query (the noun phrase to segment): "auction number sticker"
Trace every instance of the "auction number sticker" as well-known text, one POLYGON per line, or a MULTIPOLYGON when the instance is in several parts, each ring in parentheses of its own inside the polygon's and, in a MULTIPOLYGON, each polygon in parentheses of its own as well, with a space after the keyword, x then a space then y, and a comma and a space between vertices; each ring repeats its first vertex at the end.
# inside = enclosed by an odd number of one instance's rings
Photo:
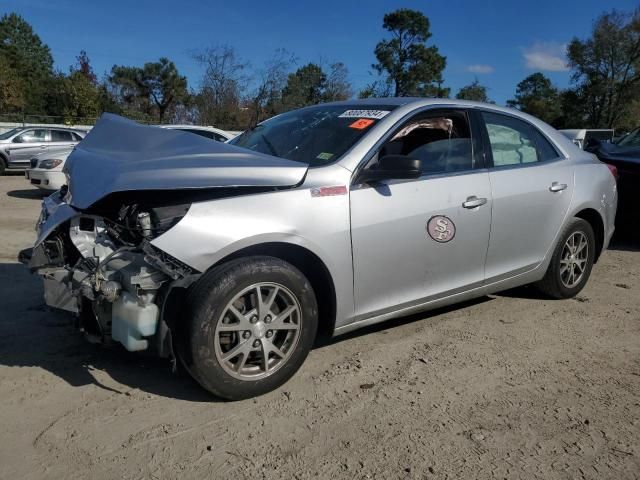
POLYGON ((379 119, 383 118, 390 113, 390 111, 380 110, 348 110, 338 116, 341 118, 360 118, 379 119))

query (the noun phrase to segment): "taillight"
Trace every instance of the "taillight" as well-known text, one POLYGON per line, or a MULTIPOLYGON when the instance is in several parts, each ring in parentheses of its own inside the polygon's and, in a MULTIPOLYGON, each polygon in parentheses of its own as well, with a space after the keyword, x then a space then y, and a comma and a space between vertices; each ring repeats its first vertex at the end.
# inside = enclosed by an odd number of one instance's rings
POLYGON ((619 178, 618 175, 618 171, 616 166, 610 164, 606 164, 606 165, 609 169, 611 173, 616 180, 619 178))

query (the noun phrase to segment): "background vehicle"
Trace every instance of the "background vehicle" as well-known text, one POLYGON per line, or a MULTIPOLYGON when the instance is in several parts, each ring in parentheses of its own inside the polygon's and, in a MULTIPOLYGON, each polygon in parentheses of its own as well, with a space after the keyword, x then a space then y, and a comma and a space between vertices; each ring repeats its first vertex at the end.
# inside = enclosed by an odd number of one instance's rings
POLYGON ((559 131, 573 141, 579 148, 584 149, 591 140, 608 141, 612 141, 614 137, 614 129, 564 129, 559 131))
MULTIPOLYGON (((68 146, 52 146, 44 153, 39 153, 30 160, 30 167, 25 173, 25 178, 29 180, 31 184, 41 189, 54 191, 60 189, 66 182, 65 176, 63 170, 66 159, 73 149, 68 146)), ((234 137, 233 132, 228 132, 210 127, 205 127, 186 125, 168 125, 160 127, 167 129, 185 131, 218 141, 225 142, 234 137)), ((78 133, 86 135, 87 132, 82 131, 78 133)))
POLYGON ((0 135, 0 175, 6 170, 23 170, 29 167, 31 158, 42 153, 45 153, 51 149, 57 149, 63 147, 73 147, 84 138, 87 132, 59 127, 52 128, 36 126, 38 127, 21 127, 11 130, 0 135))
POLYGON ((162 128, 184 131, 192 133, 221 142, 225 142, 235 137, 240 132, 229 132, 212 127, 191 125, 159 125, 162 128))
POLYGON ((53 191, 58 190, 66 183, 66 179, 63 170, 67 158, 74 148, 61 147, 57 149, 50 149, 48 152, 40 154, 30 160, 30 167, 25 173, 25 178, 29 180, 31 184, 43 190, 53 191))
POLYGON ((615 143, 603 142, 594 139, 586 146, 586 150, 596 155, 598 159, 616 169, 618 180, 619 199, 618 218, 617 226, 629 231, 636 236, 640 236, 640 210, 636 197, 640 184, 640 128, 636 128, 615 143))
POLYGON ((82 327, 100 340, 121 342, 128 350, 154 349, 162 356, 178 356, 200 385, 219 396, 233 400, 258 395, 283 384, 300 368, 320 329, 336 335, 394 317, 450 304, 521 285, 534 284, 552 298, 569 298, 585 286, 593 265, 612 238, 617 198, 615 179, 607 167, 552 128, 527 114, 490 105, 443 99, 390 98, 340 102, 304 108, 271 118, 226 144, 165 131, 107 114, 70 156, 66 165, 71 179, 68 188, 45 199, 35 248, 21 258, 44 277, 47 304, 78 313, 82 327))

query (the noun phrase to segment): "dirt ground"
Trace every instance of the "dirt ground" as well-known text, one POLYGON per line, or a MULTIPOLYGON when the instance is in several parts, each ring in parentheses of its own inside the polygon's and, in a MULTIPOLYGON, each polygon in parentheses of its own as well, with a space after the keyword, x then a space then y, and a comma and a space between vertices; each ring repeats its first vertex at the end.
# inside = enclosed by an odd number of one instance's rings
POLYGON ((43 304, 41 282, 15 261, 18 251, 31 245, 41 197, 20 175, 0 178, 0 478, 181 478, 436 478, 640 479, 640 244, 620 237, 596 265, 586 289, 574 300, 549 301, 524 288, 438 311, 406 318, 325 342, 313 350, 302 368, 285 387, 257 399, 232 403, 217 402, 186 376, 170 374, 167 362, 86 343, 65 315, 49 311, 43 304))

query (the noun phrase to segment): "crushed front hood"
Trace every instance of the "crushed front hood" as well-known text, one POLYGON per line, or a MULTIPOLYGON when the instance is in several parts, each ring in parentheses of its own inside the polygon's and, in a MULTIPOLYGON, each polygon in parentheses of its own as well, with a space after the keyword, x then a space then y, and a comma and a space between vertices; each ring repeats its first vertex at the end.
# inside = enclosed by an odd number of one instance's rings
POLYGON ((217 187, 284 187, 297 185, 304 179, 308 166, 303 163, 275 157, 211 140, 191 133, 143 125, 112 114, 104 114, 83 141, 78 144, 67 160, 65 170, 70 176, 69 186, 70 204, 79 209, 85 209, 110 193, 137 190, 154 190, 197 189, 217 187))

